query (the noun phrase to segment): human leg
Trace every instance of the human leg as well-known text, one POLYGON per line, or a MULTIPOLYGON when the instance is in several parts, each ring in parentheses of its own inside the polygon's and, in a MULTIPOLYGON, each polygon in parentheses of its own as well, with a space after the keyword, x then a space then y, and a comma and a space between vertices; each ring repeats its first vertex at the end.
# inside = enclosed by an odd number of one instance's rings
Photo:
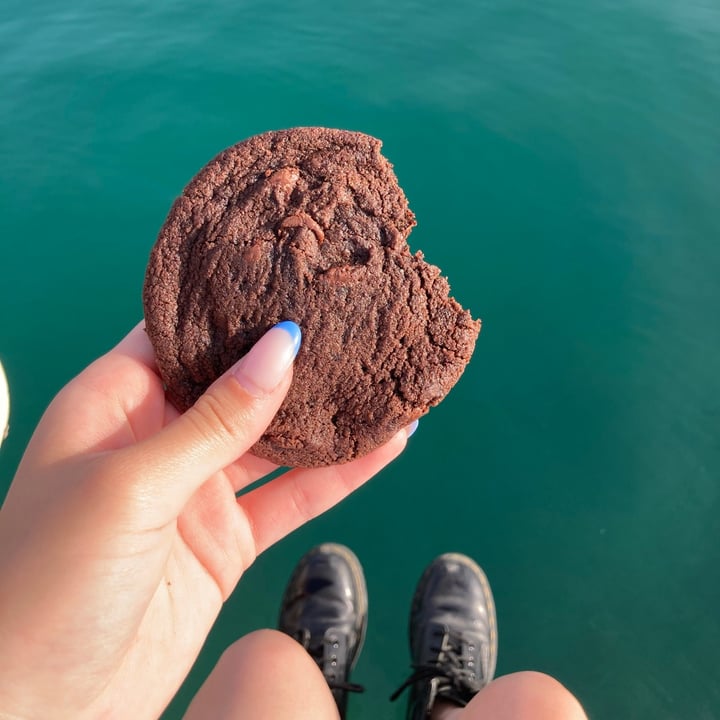
POLYGON ((347 547, 328 543, 312 549, 297 564, 287 585, 282 602, 279 623, 280 632, 264 630, 252 633, 236 642, 226 651, 190 706, 185 720, 252 718, 262 720, 337 720, 345 716, 348 691, 363 691, 362 687, 350 682, 350 673, 356 662, 364 639, 367 621, 367 594, 362 567, 353 553, 347 547))
POLYGON ((243 720, 248 717, 257 720, 339 720, 337 708, 322 672, 303 647, 283 633, 272 630, 261 630, 243 637, 227 649, 189 707, 184 720, 243 720))
POLYGON ((518 672, 495 679, 473 697, 466 707, 462 708, 448 703, 438 702, 432 712, 431 720, 588 720, 586 715, 577 699, 561 684, 550 676, 536 672, 518 672))

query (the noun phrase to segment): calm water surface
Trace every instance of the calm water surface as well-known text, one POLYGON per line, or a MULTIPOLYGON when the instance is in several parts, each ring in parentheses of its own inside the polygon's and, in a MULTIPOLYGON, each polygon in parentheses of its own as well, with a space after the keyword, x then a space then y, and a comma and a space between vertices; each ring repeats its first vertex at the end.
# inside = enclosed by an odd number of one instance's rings
POLYGON ((485 567, 495 590, 500 626, 499 673, 531 668, 553 673, 579 696, 593 718, 720 719, 720 546, 718 477, 720 473, 720 210, 720 8, 714 0, 588 0, 478 0, 364 2, 137 2, 5 0, 0 15, 0 350, 13 392, 12 432, 0 458, 0 490, 5 491, 35 422, 56 390, 141 318, 140 288, 149 249, 172 201, 195 171, 224 146, 266 129, 313 123, 362 130, 381 137, 420 222, 410 241, 449 276, 455 296, 485 322, 476 355, 450 399, 424 419, 404 457, 346 503, 261 556, 227 604, 194 671, 166 716, 177 718, 226 645, 246 631, 275 624, 279 595, 296 559, 312 544, 330 539, 351 545, 365 565, 371 600, 369 637, 355 676, 369 691, 351 702, 351 718, 402 718, 405 709, 385 700, 407 673, 406 612, 417 576, 434 555, 451 549, 471 554, 485 567))

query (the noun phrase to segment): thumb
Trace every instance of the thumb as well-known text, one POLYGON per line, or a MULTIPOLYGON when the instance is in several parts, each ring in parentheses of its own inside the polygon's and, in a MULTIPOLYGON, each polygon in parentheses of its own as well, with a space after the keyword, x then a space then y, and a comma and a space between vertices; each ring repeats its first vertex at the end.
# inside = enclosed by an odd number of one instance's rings
POLYGON ((291 367, 301 342, 301 329, 293 322, 286 321, 274 326, 255 344, 247 354, 209 387, 193 406, 157 434, 127 450, 130 455, 131 474, 142 487, 142 495, 152 502, 161 498, 172 506, 172 512, 179 513, 194 492, 211 476, 234 462, 257 441, 270 423, 288 391, 292 375, 291 367))

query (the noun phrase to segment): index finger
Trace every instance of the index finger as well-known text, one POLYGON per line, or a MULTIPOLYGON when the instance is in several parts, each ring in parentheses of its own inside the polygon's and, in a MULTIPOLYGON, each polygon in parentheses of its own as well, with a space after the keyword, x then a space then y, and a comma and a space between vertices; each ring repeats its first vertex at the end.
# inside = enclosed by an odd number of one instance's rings
POLYGON ((308 468, 291 470, 243 496, 238 499, 239 508, 245 516, 253 537, 256 556, 297 528, 331 508, 363 484, 398 456, 406 446, 408 431, 403 429, 384 445, 365 456, 345 464, 320 468, 308 468))
POLYGON ((109 355, 119 354, 132 358, 154 372, 159 375, 159 371, 156 361, 154 350, 145 329, 145 321, 141 320, 134 327, 118 344, 107 353, 109 355))

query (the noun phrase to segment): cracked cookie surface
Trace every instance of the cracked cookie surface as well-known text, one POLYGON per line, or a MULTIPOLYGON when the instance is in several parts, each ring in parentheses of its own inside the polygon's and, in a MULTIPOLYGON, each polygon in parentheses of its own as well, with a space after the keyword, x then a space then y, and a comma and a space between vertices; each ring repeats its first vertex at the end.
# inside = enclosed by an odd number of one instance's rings
POLYGON ((189 407, 212 382, 242 356, 275 323, 291 319, 302 328, 303 341, 295 363, 293 383, 284 404, 252 452, 280 465, 312 467, 346 462, 373 450, 445 397, 461 375, 473 351, 481 325, 449 295, 449 286, 437 268, 425 262, 421 253, 411 254, 406 241, 415 221, 389 162, 380 154, 381 141, 360 133, 322 128, 297 128, 258 135, 225 150, 197 174, 173 205, 150 256, 143 293, 146 326, 169 397, 181 411, 189 407))

